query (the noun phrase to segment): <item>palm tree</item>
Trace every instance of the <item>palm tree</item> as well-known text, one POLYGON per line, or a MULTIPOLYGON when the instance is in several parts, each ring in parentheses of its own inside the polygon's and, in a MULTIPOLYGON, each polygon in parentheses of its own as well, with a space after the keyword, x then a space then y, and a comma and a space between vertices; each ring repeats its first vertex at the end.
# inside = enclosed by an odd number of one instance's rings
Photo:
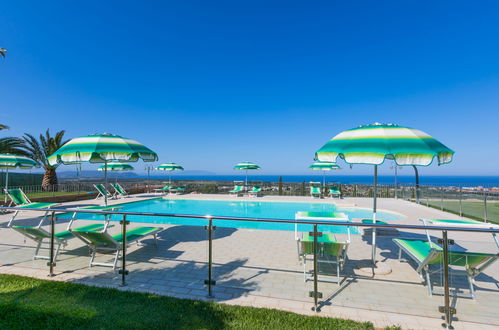
POLYGON ((23 139, 14 137, 3 137, 1 138, 0 139, 0 153, 3 154, 12 154, 28 156, 26 151, 24 149, 25 144, 23 139))
POLYGON ((64 130, 57 132, 54 137, 50 135, 49 128, 45 133, 40 135, 38 140, 33 136, 27 133, 23 137, 25 144, 24 148, 28 153, 29 157, 40 162, 44 166, 45 172, 42 181, 42 190, 51 190, 58 183, 57 178, 56 169, 59 165, 51 166, 46 158, 64 145, 69 140, 63 141, 63 137, 65 133, 64 130))
POLYGON ((1 55, 4 59, 6 56, 7 50, 4 48, 0 48, 0 57, 1 55))

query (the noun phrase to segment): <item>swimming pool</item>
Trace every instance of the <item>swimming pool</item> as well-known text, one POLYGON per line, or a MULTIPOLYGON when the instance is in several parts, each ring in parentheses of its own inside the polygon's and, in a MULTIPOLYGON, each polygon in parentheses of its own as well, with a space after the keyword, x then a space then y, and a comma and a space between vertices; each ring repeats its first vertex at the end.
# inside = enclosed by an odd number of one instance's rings
MULTIPOLYGON (((372 210, 360 208, 339 208, 333 203, 280 202, 266 201, 229 201, 164 199, 159 198, 116 205, 120 211, 130 212, 165 213, 178 214, 224 216, 275 219, 295 220, 295 215, 297 211, 320 212, 343 212, 352 220, 357 218, 364 219, 372 218, 372 210)), ((213 220, 213 225, 220 227, 295 231, 295 224, 226 220, 213 220)), ((127 220, 133 222, 167 224, 203 226, 207 224, 207 220, 192 218, 157 217, 149 216, 128 216, 127 220)), ((402 219, 402 215, 389 212, 378 212, 378 218, 388 221, 402 219)), ((320 225, 318 230, 339 233, 347 233, 346 227, 320 225)), ((90 214, 79 214, 78 219, 101 220, 103 215, 90 214)), ((312 225, 301 224, 297 227, 299 231, 307 231, 312 230, 312 225)), ((355 227, 351 227, 351 234, 359 233, 355 227)), ((61 218, 69 218, 71 214, 64 214, 61 218)), ((111 220, 121 220, 119 216, 111 220)))

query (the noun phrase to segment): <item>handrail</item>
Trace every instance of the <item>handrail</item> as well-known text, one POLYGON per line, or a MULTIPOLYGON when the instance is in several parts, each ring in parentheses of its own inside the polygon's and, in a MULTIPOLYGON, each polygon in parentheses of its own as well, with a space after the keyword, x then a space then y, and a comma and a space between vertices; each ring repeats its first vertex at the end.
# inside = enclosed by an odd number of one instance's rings
POLYGON ((30 209, 19 207, 0 207, 0 210, 25 211, 46 212, 77 213, 81 213, 102 214, 107 215, 111 214, 115 215, 138 216, 170 217, 181 218, 210 219, 223 220, 242 221, 265 222, 279 223, 320 225, 343 226, 378 228, 409 229, 443 231, 471 232, 492 233, 499 234, 499 225, 495 230, 491 224, 491 228, 476 228, 453 226, 432 226, 416 225, 390 224, 347 222, 332 222, 324 223, 324 221, 302 220, 297 221, 295 220, 279 219, 261 218, 239 217, 222 216, 212 215, 193 215, 185 214, 163 213, 141 212, 131 212, 84 209, 79 208, 75 209, 46 208, 40 209, 30 209))

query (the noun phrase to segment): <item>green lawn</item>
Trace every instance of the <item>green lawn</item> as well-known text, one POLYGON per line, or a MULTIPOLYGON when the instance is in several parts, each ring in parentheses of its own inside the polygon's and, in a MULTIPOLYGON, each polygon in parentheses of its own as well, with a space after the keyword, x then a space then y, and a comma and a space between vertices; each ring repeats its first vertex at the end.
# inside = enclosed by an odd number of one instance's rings
POLYGON ((114 289, 107 289, 62 282, 49 281, 11 275, 0 275, 0 329, 44 329, 48 328, 109 329, 113 328, 132 329, 174 328, 185 329, 263 329, 373 329, 372 324, 339 319, 301 315, 282 311, 268 309, 225 305, 221 304, 173 298, 155 295, 121 291, 114 289))
MULTIPOLYGON (((462 201, 462 211, 464 216, 483 221, 484 217, 484 201, 462 201)), ((495 201, 489 201, 487 204, 487 217, 489 222, 499 223, 499 202, 495 201)), ((448 201, 444 200, 443 204, 444 210, 457 214, 459 214, 460 207, 459 205, 459 201, 448 201)), ((441 200, 429 200, 429 205, 440 210, 441 206, 441 200)), ((426 205, 426 200, 421 200, 421 204, 426 205)))
MULTIPOLYGON (((73 192, 66 192, 60 191, 62 192, 56 191, 58 192, 42 192, 30 193, 26 193, 29 198, 32 199, 47 197, 60 196, 68 196, 85 195, 89 193, 87 191, 73 192)), ((0 194, 0 196, 3 200, 4 195, 5 194, 0 194)))

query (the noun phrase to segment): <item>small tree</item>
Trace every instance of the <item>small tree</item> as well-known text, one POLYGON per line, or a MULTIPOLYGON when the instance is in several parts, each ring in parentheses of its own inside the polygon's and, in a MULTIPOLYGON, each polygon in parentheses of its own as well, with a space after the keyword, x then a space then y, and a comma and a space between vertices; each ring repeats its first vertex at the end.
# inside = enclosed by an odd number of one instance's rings
POLYGON ((42 189, 46 191, 54 188, 58 184, 56 169, 59 164, 53 166, 49 164, 47 158, 65 144, 68 141, 63 141, 63 137, 65 133, 64 130, 57 132, 54 137, 50 135, 49 129, 48 128, 44 135, 41 133, 38 140, 32 135, 25 133, 23 138, 25 142, 25 148, 31 158, 40 162, 44 168, 45 172, 42 181, 42 189))

